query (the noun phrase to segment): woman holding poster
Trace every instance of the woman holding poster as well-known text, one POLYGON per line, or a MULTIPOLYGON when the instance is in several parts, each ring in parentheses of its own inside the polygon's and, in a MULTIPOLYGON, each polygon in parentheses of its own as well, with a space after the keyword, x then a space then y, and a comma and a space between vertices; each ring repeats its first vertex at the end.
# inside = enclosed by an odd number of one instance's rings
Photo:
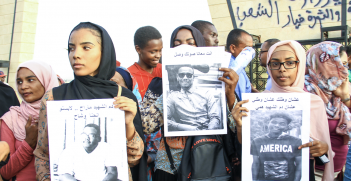
MULTIPOLYGON (((60 100, 98 99, 105 98, 115 98, 115 108, 125 111, 125 120, 128 158, 128 163, 130 167, 129 176, 129 180, 133 180, 146 181, 146 159, 147 157, 144 142, 140 115, 136 98, 130 90, 122 88, 121 96, 117 97, 118 93, 118 85, 114 82, 109 80, 114 76, 116 69, 116 59, 114 46, 110 37, 106 30, 100 26, 89 22, 85 22, 77 25, 72 31, 69 37, 68 48, 68 52, 70 63, 74 72, 75 79, 68 84, 64 84, 57 88, 51 90, 46 93, 42 101, 39 118, 39 130, 37 147, 34 152, 35 158, 35 166, 38 180, 50 180, 48 131, 47 120, 47 112, 46 105, 47 101, 60 100)), ((100 180, 114 180, 117 173, 117 169, 107 169, 106 177, 100 180)), ((68 179, 75 180, 74 176, 69 174, 64 174, 61 179, 68 179)), ((116 138, 120 140, 125 138, 116 138)))
POLYGON ((37 123, 39 115, 40 103, 46 91, 50 90, 55 87, 59 86, 56 75, 51 66, 44 62, 34 61, 29 61, 19 65, 16 76, 16 85, 18 94, 23 101, 20 106, 12 106, 9 111, 2 116, 0 120, 2 122, 0 131, 1 135, 1 140, 7 142, 10 147, 10 159, 7 165, 6 165, 0 169, 1 175, 4 179, 9 180, 14 177, 18 180, 36 181, 35 175, 34 158, 33 152, 36 146, 38 130, 37 123))
MULTIPOLYGON (((304 49, 298 42, 291 40, 287 40, 274 44, 269 50, 267 60, 267 69, 269 74, 272 78, 272 87, 270 91, 264 91, 264 93, 305 93, 304 89, 306 57, 304 49)), ((326 115, 320 113, 325 111, 323 101, 317 96, 311 93, 310 126, 310 136, 314 141, 299 146, 298 149, 301 149, 305 147, 310 147, 310 154, 314 157, 318 157, 327 154, 330 160, 330 162, 325 165, 325 171, 323 176, 323 180, 333 180, 333 169, 334 171, 333 158, 334 154, 331 148, 328 123, 326 115)), ((240 143, 242 139, 242 116, 247 116, 248 109, 241 106, 249 101, 245 100, 240 102, 233 108, 232 113, 236 122, 238 132, 237 132, 240 143)), ((310 163, 310 176, 314 176, 313 159, 310 163)))

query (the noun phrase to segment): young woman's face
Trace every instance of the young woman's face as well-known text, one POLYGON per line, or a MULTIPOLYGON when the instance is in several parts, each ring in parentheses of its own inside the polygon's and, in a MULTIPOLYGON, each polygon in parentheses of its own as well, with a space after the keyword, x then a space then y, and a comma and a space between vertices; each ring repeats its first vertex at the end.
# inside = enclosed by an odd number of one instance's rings
POLYGON ((142 49, 138 46, 136 47, 136 51, 138 52, 140 60, 150 67, 156 67, 159 62, 160 58, 161 58, 162 54, 163 45, 162 38, 158 39, 153 39, 149 41, 148 42, 144 48, 142 49))
POLYGON ((186 44, 192 46, 197 47, 196 42, 195 44, 195 40, 190 30, 186 29, 183 29, 179 30, 176 37, 175 38, 174 42, 174 46, 178 46, 184 44, 186 44))
POLYGON ((86 76, 88 75, 93 76, 97 74, 98 70, 101 60, 101 53, 102 49, 101 44, 101 39, 93 34, 90 29, 80 29, 71 33, 69 44, 69 55, 70 63, 75 75, 80 76, 86 76))
POLYGON ((273 53, 271 57, 271 59, 269 63, 269 67, 271 70, 272 77, 276 83, 280 86, 284 87, 285 86, 291 86, 295 81, 297 76, 298 68, 298 63, 295 63, 295 61, 299 61, 298 60, 295 54, 289 51, 278 51, 274 53, 273 53), (273 65, 277 65, 279 64, 280 68, 277 70, 272 70, 273 65), (285 62, 285 68, 284 66, 278 63, 284 62, 285 62), (286 69, 288 68, 292 68, 290 69, 286 69), (291 67, 296 67, 294 68, 291 67))
POLYGON ((27 68, 20 68, 18 72, 17 73, 17 78, 16 82, 17 82, 18 91, 26 102, 29 103, 31 103, 41 99, 43 96, 45 92, 45 89, 39 80, 32 71, 27 68))

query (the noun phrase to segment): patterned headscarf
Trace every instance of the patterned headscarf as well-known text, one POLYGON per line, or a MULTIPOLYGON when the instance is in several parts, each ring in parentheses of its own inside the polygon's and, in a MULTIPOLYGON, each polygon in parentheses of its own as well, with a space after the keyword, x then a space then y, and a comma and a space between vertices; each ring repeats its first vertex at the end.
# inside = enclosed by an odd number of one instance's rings
POLYGON ((325 104, 328 119, 333 119, 340 120, 336 129, 337 134, 345 135, 344 139, 344 143, 349 140, 348 136, 351 125, 350 119, 351 119, 349 108, 342 102, 340 97, 335 96, 332 92, 337 89, 348 76, 348 70, 343 65, 340 58, 339 50, 342 45, 338 43, 334 42, 326 41, 313 46, 308 50, 307 55, 307 75, 305 75, 305 86, 308 92, 315 94, 321 97, 325 104))

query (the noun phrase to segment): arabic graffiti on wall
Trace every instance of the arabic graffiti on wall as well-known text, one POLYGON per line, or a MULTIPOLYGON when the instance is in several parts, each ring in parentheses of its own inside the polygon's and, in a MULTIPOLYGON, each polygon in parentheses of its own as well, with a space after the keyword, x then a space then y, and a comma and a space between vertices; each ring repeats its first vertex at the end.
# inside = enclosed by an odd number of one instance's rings
MULTIPOLYGON (((262 3, 258 3, 256 7, 251 7, 245 11, 241 7, 236 7, 236 16, 239 21, 239 27, 243 26, 246 19, 249 18, 256 18, 265 17, 272 18, 276 19, 278 25, 283 28, 289 25, 294 25, 296 29, 300 29, 299 28, 303 23, 307 23, 308 27, 312 29, 318 24, 322 27, 324 20, 341 21, 341 0, 304 0, 301 10, 305 10, 305 13, 294 13, 291 6, 285 7, 280 7, 277 1, 268 0, 268 7, 265 7, 262 3), (279 12, 279 8, 288 8, 283 11, 289 11, 288 17, 280 17, 279 12), (307 9, 306 6, 309 2, 313 7, 319 9, 307 9), (331 7, 337 7, 334 9, 331 7)), ((349 6, 347 11, 351 14, 351 1, 349 1, 347 5, 349 6)), ((301 1, 290 0, 292 4, 296 3, 300 3, 301 1)))

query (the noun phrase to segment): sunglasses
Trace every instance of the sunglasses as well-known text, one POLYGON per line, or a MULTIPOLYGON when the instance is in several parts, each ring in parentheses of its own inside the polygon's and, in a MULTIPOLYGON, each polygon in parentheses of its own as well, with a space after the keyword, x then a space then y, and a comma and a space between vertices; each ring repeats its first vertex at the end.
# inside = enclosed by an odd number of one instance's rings
POLYGON ((193 76, 193 74, 189 73, 178 73, 179 78, 184 78, 186 76, 188 78, 192 78, 193 76))

